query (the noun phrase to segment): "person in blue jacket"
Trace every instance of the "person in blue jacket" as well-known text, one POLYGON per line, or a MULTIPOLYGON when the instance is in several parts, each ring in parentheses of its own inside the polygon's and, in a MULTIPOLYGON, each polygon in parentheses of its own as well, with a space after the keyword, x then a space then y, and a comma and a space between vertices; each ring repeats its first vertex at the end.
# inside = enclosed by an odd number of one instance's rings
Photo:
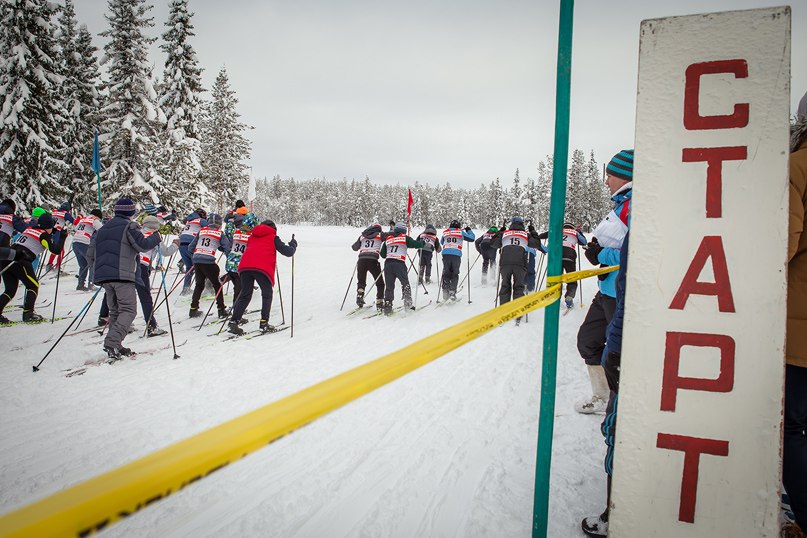
POLYGON ((192 261, 196 278, 195 286, 193 291, 189 316, 194 317, 200 316, 199 303, 207 281, 213 286, 219 318, 223 319, 228 316, 222 292, 222 283, 219 277, 220 269, 217 263, 216 256, 218 251, 228 254, 231 248, 231 242, 221 229, 223 222, 222 216, 214 213, 210 215, 209 224, 201 229, 187 247, 188 252, 192 252, 192 261))
POLYGON ((607 340, 601 359, 610 392, 605 418, 600 426, 607 447, 604 465, 607 476, 607 499, 605 511, 598 516, 592 516, 585 518, 582 522, 582 529, 588 536, 599 537, 606 537, 608 529, 611 483, 613 464, 619 383, 624 315, 626 276, 628 265, 629 231, 625 236, 620 252, 619 269, 616 277, 615 284, 616 297, 614 313, 607 329, 607 340))
MULTIPOLYGON (((587 367, 591 383, 592 393, 591 397, 581 400, 575 407, 578 412, 586 414, 604 414, 609 396, 609 392, 601 361, 602 354, 606 340, 606 329, 613 316, 616 300, 616 271, 598 276, 599 290, 591 302, 585 319, 577 334, 577 348, 587 367)), ((591 264, 602 267, 618 265, 622 243, 630 225, 630 211, 632 194, 634 151, 631 149, 619 151, 606 166, 606 182, 616 206, 595 228, 591 239, 585 249, 585 255, 591 264)))
POLYGON ((188 248, 190 244, 198 234, 201 229, 208 226, 207 215, 206 211, 202 209, 198 209, 190 213, 182 222, 184 225, 179 237, 180 242, 179 253, 183 264, 182 268, 186 273, 183 284, 183 288, 180 294, 186 295, 191 293, 191 284, 194 274, 192 256, 193 251, 188 248))
POLYGON ((463 241, 471 242, 475 242, 475 235, 469 226, 462 229, 460 221, 455 219, 451 221, 449 228, 443 231, 440 243, 442 245, 443 269, 441 280, 441 286, 444 300, 456 300, 457 287, 459 278, 462 255, 463 241))

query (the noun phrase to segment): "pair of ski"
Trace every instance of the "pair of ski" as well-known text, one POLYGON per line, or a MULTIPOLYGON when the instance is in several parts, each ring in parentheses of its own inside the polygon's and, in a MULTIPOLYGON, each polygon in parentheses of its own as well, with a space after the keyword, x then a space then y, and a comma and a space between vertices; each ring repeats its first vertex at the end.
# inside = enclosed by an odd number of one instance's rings
MULTIPOLYGON (((46 308, 53 305, 51 299, 45 299, 36 303, 36 307, 41 308, 46 308)), ((7 305, 5 310, 12 310, 23 309, 24 305, 7 305)))
POLYGON ((0 324, 0 327, 9 327, 19 325, 34 325, 54 322, 70 318, 71 310, 66 316, 60 317, 56 317, 52 319, 46 317, 41 320, 37 321, 13 321, 9 323, 4 323, 0 324))
POLYGON ((275 327, 269 330, 262 330, 260 329, 246 332, 242 335, 230 334, 222 341, 228 341, 236 339, 250 340, 258 337, 270 334, 274 334, 286 330, 290 328, 290 326, 283 325, 285 326, 275 327))
MULTIPOLYGON (((82 375, 90 368, 105 365, 113 365, 126 360, 135 360, 140 355, 142 356, 151 355, 160 351, 168 350, 172 348, 171 343, 167 346, 162 346, 158 348, 149 350, 133 351, 131 355, 121 357, 120 359, 111 359, 108 357, 102 359, 98 359, 85 361, 84 365, 80 367, 66 369, 61 371, 65 372, 64 377, 70 377, 82 375)), ((178 343, 175 347, 180 347, 187 344, 188 340, 184 340, 182 343, 178 343)))
MULTIPOLYGON (((411 308, 408 310, 403 306, 395 307, 390 315, 399 313, 403 313, 407 314, 419 311, 431 305, 433 301, 429 300, 427 303, 420 306, 411 308)), ((368 319, 384 315, 386 314, 382 311, 377 311, 373 313, 363 317, 363 319, 368 319)))

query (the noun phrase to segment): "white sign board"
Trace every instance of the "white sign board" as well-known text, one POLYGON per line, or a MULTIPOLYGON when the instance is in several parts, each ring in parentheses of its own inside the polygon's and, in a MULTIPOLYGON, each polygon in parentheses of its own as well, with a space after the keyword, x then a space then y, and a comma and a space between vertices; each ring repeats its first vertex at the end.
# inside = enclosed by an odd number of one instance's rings
POLYGON ((641 26, 633 200, 623 348, 609 537, 778 536, 786 287, 790 49, 790 11, 787 7, 646 20, 641 26))

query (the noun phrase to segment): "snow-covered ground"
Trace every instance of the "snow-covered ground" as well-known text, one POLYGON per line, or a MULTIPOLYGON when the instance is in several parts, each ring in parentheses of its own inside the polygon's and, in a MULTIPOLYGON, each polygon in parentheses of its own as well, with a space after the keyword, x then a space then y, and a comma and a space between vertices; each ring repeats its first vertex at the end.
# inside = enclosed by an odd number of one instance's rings
MULTIPOLYGON (((324 417, 108 529, 107 536, 329 536, 528 536, 531 529, 541 366, 543 310, 518 327, 505 325, 388 385, 324 417)), ((467 301, 467 285, 460 303, 443 308, 428 307, 408 317, 346 317, 355 296, 355 280, 343 312, 338 311, 356 259, 350 246, 361 230, 335 227, 281 226, 278 234, 287 242, 293 232, 300 244, 295 260, 295 329, 251 340, 222 341, 217 324, 200 330, 187 319, 190 297, 172 297, 172 313, 180 358, 172 361, 169 336, 141 340, 143 318, 135 321, 140 330, 124 342, 134 350, 164 349, 110 366, 89 367, 86 374, 67 378, 64 371, 103 356, 100 339, 94 332, 65 338, 36 374, 31 371, 69 322, 0 328, 0 514, 8 512, 376 358, 494 306, 495 285, 480 285, 481 259, 471 271, 471 305, 467 301)), ((585 367, 576 350, 576 333, 586 309, 578 307, 561 320, 549 536, 582 536, 578 522, 585 516, 601 512, 605 503, 604 446, 599 430, 600 416, 578 415, 572 405, 591 392, 585 367)), ((62 277, 56 315, 76 314, 91 294, 76 292, 73 277, 62 277)), ((286 323, 290 321, 292 260, 278 256, 286 323)), ((46 277, 39 300, 53 299, 56 280, 46 277)), ((586 308, 597 283, 589 278, 581 284, 586 308)), ((420 289, 418 304, 436 298, 437 283, 431 284, 428 297, 420 289)), ((280 303, 276 293, 271 322, 280 323, 280 303)), ((81 328, 96 322, 97 301, 81 328)), ((156 314, 161 326, 168 327, 164 308, 156 314)), ((7 317, 19 320, 20 310, 6 310, 7 317)), ((257 328, 257 314, 252 314, 250 328, 257 328)), ((22 304, 22 288, 12 304, 22 304)), ((72 257, 65 270, 76 272, 72 257)), ((250 308, 260 305, 257 291, 250 308)), ((39 308, 41 314, 50 316, 51 308, 39 308)))

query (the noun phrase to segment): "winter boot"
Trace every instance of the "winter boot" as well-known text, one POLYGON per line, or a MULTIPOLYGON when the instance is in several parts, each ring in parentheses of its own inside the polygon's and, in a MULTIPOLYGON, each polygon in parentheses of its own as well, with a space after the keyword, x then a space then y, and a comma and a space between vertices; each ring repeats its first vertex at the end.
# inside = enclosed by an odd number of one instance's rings
POLYGON ((359 289, 357 292, 357 297, 356 302, 357 306, 361 308, 361 307, 365 306, 364 295, 364 289, 359 289))
POLYGON ((581 524, 583 532, 588 536, 593 537, 599 537, 603 538, 607 537, 608 531, 608 519, 609 517, 608 510, 607 510, 598 516, 591 516, 584 519, 581 524))
POLYGON ((229 332, 238 336, 245 334, 245 331, 239 327, 240 323, 238 322, 241 320, 235 321, 237 320, 231 320, 228 324, 228 332, 229 332))
POLYGON ((259 323, 259 330, 263 332, 275 332, 276 328, 268 323, 268 320, 261 319, 259 323))
POLYGON ((376 307, 378 311, 379 312, 383 312, 384 306, 384 300, 382 299, 376 299, 376 307))
POLYGON ((226 319, 229 315, 226 308, 221 308, 219 309, 218 310, 218 318, 221 319, 226 319))
POLYGON ((197 308, 191 308, 189 312, 189 317, 192 318, 198 317, 202 316, 201 311, 197 308))
POLYGON ((107 325, 108 321, 108 317, 101 317, 99 316, 97 324, 100 327, 104 327, 107 325))
POLYGON ((573 308, 574 304, 573 303, 573 297, 568 295, 566 296, 565 297, 565 306, 570 309, 573 308))
POLYGON ((608 400, 610 393, 604 371, 603 367, 599 365, 587 365, 589 375, 592 389, 592 396, 588 399, 578 403, 575 407, 576 411, 583 414, 605 414, 608 400))
POLYGON ((23 315, 22 320, 27 323, 39 323, 44 321, 44 318, 40 315, 33 311, 23 311, 23 315))
POLYGON ((167 334, 167 331, 156 326, 150 326, 147 331, 147 337, 152 337, 161 336, 167 334))

